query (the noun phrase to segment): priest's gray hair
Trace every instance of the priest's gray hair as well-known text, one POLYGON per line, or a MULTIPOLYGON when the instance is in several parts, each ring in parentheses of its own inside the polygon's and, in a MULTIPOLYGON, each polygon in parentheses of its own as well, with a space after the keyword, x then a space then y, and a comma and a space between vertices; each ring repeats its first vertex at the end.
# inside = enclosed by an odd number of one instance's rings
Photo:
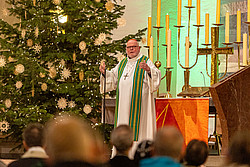
POLYGON ((111 134, 111 143, 115 146, 116 150, 120 153, 122 153, 128 150, 132 147, 133 141, 133 132, 131 128, 127 125, 120 125, 114 129, 111 134))
POLYGON ((157 156, 167 156, 171 157, 176 160, 179 160, 181 153, 183 145, 184 140, 182 135, 178 129, 172 126, 165 126, 158 131, 155 138, 155 152, 157 156))

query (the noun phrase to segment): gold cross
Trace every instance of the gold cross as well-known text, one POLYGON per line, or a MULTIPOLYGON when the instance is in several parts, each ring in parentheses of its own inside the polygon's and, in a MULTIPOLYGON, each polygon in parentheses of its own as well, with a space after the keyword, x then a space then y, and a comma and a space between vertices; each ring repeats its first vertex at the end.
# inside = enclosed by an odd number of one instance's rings
POLYGON ((211 85, 217 83, 218 81, 218 54, 233 54, 233 47, 226 47, 220 48, 218 47, 219 37, 219 27, 212 27, 211 30, 211 48, 198 48, 197 50, 197 54, 200 55, 206 55, 211 54, 211 82, 210 80, 211 85))
POLYGON ((125 81, 128 76, 128 74, 127 72, 124 76, 124 79, 125 81))

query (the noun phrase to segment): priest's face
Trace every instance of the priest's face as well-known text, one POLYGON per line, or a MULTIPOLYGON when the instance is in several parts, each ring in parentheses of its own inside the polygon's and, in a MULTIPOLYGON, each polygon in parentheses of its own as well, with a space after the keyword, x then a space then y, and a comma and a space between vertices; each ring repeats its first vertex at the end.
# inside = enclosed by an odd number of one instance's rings
POLYGON ((129 58, 133 58, 137 56, 138 55, 140 51, 140 47, 137 41, 135 40, 129 40, 127 43, 126 48, 126 52, 129 58))

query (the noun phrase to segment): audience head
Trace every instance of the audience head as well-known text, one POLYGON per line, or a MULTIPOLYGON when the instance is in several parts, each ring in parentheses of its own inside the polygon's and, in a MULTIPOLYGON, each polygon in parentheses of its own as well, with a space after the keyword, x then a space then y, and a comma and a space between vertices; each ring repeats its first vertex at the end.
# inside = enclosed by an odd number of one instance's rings
POLYGON ((142 141, 142 142, 138 144, 134 157, 135 162, 136 161, 139 161, 143 159, 152 157, 153 155, 153 141, 147 140, 146 140, 142 141))
POLYGON ((208 156, 208 148, 207 144, 203 141, 198 140, 194 139, 188 143, 188 144, 186 148, 186 152, 184 158, 184 159, 188 166, 189 165, 195 166, 199 166, 203 164, 204 164, 208 156))
POLYGON ((120 125, 114 129, 111 134, 111 142, 115 147, 118 153, 125 153, 132 147, 133 141, 133 132, 131 128, 127 125, 120 125))
MULTIPOLYGON (((47 124, 47 131, 46 135, 47 145, 47 152, 51 159, 52 163, 56 163, 62 161, 85 161, 91 163, 96 161, 95 156, 97 159, 96 152, 96 144, 98 144, 96 135, 93 132, 91 127, 86 124, 83 120, 77 117, 68 115, 67 114, 56 117, 47 124)), ((103 155, 99 155, 100 157, 103 155)))
POLYGON ((241 131, 236 133, 233 137, 230 143, 229 149, 228 152, 228 159, 229 163, 234 163, 242 165, 250 165, 250 132, 249 130, 247 131, 241 131))
POLYGON ((25 149, 27 150, 31 147, 39 146, 42 147, 44 146, 44 128, 42 124, 38 123, 30 123, 24 130, 22 135, 23 139, 23 144, 25 149))
POLYGON ((154 144, 155 146, 155 155, 158 156, 166 156, 171 157, 176 160, 179 160, 183 146, 183 142, 184 142, 182 135, 178 129, 172 126, 165 126, 157 131, 154 144))

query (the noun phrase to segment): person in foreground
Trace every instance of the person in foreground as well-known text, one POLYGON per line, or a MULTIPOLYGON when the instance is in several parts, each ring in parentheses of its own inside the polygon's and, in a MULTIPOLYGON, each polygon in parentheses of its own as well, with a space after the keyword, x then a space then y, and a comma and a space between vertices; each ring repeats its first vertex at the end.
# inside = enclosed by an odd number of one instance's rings
POLYGON ((134 167, 136 166, 134 161, 128 158, 128 153, 131 148, 133 144, 133 133, 131 128, 127 125, 120 125, 114 129, 111 134, 111 143, 113 144, 117 151, 117 153, 114 158, 113 158, 109 161, 110 167, 134 167))
MULTIPOLYGON (((124 124, 128 125, 132 128, 134 135, 133 141, 140 141, 148 139, 153 141, 153 136, 156 130, 156 121, 154 100, 153 96, 153 92, 157 90, 160 84, 161 78, 161 73, 155 66, 149 58, 141 54, 140 53, 140 47, 138 43, 135 39, 130 39, 126 45, 126 49, 127 57, 117 64, 115 68, 111 69, 111 71, 106 71, 106 92, 116 90, 116 100, 115 121, 114 123, 115 127, 124 124)), ((102 74, 100 80, 100 90, 102 94, 104 91, 104 85, 105 63, 101 62, 99 69, 102 74)), ((136 148, 136 144, 132 147, 136 148)))
POLYGON ((203 141, 197 140, 198 139, 194 139, 190 141, 187 146, 186 149, 184 157, 184 161, 185 167, 198 167, 204 164, 208 156, 208 148, 207 144, 203 141))
POLYGON ((226 159, 227 159, 225 166, 232 167, 250 167, 250 131, 248 130, 244 130, 246 131, 240 131, 235 134, 232 139, 230 143, 226 159))
POLYGON ((23 145, 26 151, 22 156, 21 159, 20 159, 9 164, 8 167, 37 167, 35 166, 43 167, 47 166, 46 161, 48 160, 48 156, 45 151, 44 148, 45 144, 44 135, 44 126, 38 123, 30 123, 32 124, 28 124, 23 133, 23 145))
POLYGON ((154 150, 155 152, 154 157, 146 159, 141 160, 140 163, 140 167, 161 167, 165 166, 172 167, 181 167, 181 165, 179 162, 181 155, 181 153, 184 142, 182 135, 179 130, 174 127, 170 126, 165 126, 158 131, 155 138, 154 145, 154 150))
POLYGON ((47 131, 46 135, 47 147, 47 152, 50 158, 50 166, 55 167, 90 167, 97 166, 108 161, 104 162, 104 151, 103 144, 101 147, 97 134, 94 133, 91 127, 90 127, 81 119, 77 117, 68 115, 61 115, 63 116, 58 116, 54 119, 49 122, 46 126, 47 131))

